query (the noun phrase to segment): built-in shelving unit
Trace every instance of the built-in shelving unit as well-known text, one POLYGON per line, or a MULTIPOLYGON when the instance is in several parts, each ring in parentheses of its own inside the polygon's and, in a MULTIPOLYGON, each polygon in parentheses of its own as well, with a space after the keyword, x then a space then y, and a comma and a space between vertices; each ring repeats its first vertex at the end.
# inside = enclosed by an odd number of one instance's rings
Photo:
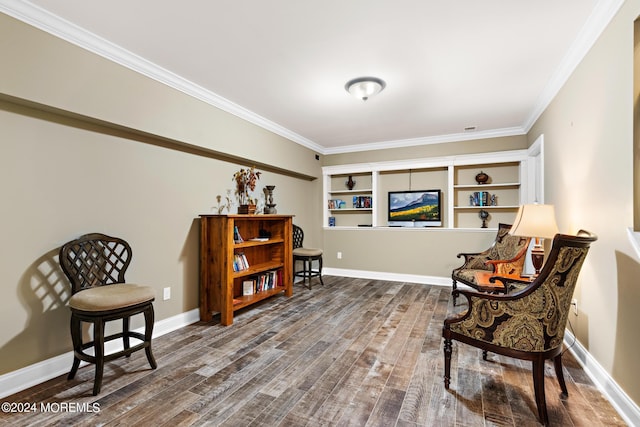
POLYGON ((496 229, 499 222, 509 223, 513 221, 519 205, 526 202, 528 159, 527 149, 509 151, 413 160, 330 166, 323 167, 324 227, 338 229, 367 226, 378 227, 387 227, 387 193, 391 191, 440 189, 442 196, 442 210, 443 220, 440 229, 481 228, 482 221, 479 215, 481 210, 488 212, 487 227, 496 229), (482 206, 474 205, 473 194, 486 191, 489 195, 488 203, 482 206), (353 203, 354 197, 370 197, 370 207, 356 207, 353 203), (476 183, 475 177, 480 171, 489 175, 489 180, 483 184, 476 183), (357 183, 350 191, 346 186, 349 176, 357 183), (341 200, 345 203, 336 205, 335 200, 341 200), (494 196, 492 205, 490 196, 494 196))

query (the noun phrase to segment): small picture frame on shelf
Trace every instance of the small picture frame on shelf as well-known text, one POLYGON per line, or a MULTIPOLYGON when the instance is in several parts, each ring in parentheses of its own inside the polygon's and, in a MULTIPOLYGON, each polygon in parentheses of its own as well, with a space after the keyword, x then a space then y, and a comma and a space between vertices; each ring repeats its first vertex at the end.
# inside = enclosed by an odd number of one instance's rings
POLYGON ((329 227, 335 227, 336 223, 336 218, 332 216, 328 218, 328 223, 329 227))
POLYGON ((246 296, 253 295, 254 293, 254 284, 253 280, 247 280, 243 281, 243 295, 246 296))

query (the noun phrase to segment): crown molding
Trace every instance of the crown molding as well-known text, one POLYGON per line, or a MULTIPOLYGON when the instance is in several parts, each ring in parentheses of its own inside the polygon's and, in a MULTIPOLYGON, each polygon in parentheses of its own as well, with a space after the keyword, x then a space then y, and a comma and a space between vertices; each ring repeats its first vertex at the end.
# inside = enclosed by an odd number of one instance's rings
POLYGON ((417 138, 360 144, 330 148, 325 148, 325 154, 339 154, 363 151, 377 150, 399 148, 443 143, 456 142, 509 136, 522 135, 526 134, 525 130, 521 127, 508 128, 460 133, 417 138))
POLYGON ((572 45, 540 95, 529 116, 525 121, 522 128, 528 133, 532 127, 542 114, 547 108, 594 44, 619 10, 625 0, 599 0, 591 14, 578 34, 572 45))
POLYGON ((84 49, 166 85, 204 102, 315 151, 321 152, 325 149, 318 144, 208 90, 129 51, 72 23, 57 16, 27 1, 13 0, 0 0, 0 11, 19 20, 84 49))

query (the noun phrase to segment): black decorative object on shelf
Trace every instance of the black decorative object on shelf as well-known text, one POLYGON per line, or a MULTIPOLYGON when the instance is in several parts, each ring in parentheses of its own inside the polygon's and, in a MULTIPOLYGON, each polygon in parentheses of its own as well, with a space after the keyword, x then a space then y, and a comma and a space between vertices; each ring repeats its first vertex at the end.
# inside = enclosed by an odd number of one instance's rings
POLYGON ((355 187, 356 183, 357 182, 353 180, 351 175, 348 176, 348 181, 345 183, 348 189, 351 190, 355 187))
POLYGON ((275 208, 276 204, 274 203, 273 202, 273 191, 276 187, 272 185, 267 185, 264 190, 265 194, 266 203, 266 207, 264 209, 264 213, 267 214, 275 214, 278 212, 275 208))
POLYGON ((479 212, 479 216, 482 220, 482 224, 481 228, 487 228, 487 224, 486 222, 489 216, 489 214, 486 210, 482 209, 479 212))

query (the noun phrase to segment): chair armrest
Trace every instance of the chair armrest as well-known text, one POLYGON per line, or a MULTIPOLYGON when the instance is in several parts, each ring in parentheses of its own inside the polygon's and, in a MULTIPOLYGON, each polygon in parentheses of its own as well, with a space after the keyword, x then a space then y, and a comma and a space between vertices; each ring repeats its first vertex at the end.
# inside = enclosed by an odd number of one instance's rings
POLYGON ((500 259, 496 260, 490 259, 485 261, 486 264, 491 266, 494 271, 504 275, 512 274, 522 271, 522 266, 524 262, 523 258, 527 252, 528 246, 523 246, 513 258, 509 259, 500 259))
POLYGON ((476 305, 486 300, 494 301, 497 305, 516 301, 525 297, 531 293, 534 286, 531 285, 537 284, 537 280, 529 282, 495 276, 490 278, 490 281, 500 280, 504 282, 523 283, 527 283, 527 287, 517 289, 514 293, 500 294, 488 293, 479 291, 472 289, 457 289, 452 291, 452 296, 455 295, 456 297, 463 296, 466 298, 468 304, 467 309, 463 312, 446 318, 444 322, 447 328, 450 324, 461 322, 470 316, 476 305))
POLYGON ((493 276, 489 278, 489 283, 494 283, 497 281, 502 283, 505 289, 508 289, 509 291, 516 290, 522 290, 527 287, 531 285, 533 281, 525 279, 519 279, 512 277, 497 276, 493 276))
POLYGON ((487 253, 486 252, 470 253, 461 253, 457 254, 457 258, 464 257, 464 262, 461 266, 456 268, 455 270, 468 269, 486 269, 487 253))

